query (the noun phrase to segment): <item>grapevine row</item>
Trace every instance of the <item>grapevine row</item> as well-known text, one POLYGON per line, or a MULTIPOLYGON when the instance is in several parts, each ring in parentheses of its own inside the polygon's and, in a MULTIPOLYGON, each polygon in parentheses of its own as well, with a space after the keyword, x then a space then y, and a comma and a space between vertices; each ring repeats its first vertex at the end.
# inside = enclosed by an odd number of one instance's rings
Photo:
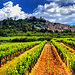
POLYGON ((72 70, 75 72, 75 54, 72 53, 65 48, 60 45, 59 43, 54 40, 51 40, 53 44, 57 49, 59 54, 63 59, 63 61, 65 61, 67 64, 67 60, 72 70), (63 57, 64 57, 65 58, 63 58, 63 57))
POLYGON ((75 42, 67 39, 68 38, 57 38, 59 39, 54 39, 55 41, 67 43, 65 44, 70 45, 74 47, 75 47, 75 42))
MULTIPOLYGON (((29 42, 25 43, 17 43, 19 44, 15 43, 17 44, 10 46, 9 44, 9 49, 8 50, 2 51, 0 51, 0 65, 1 67, 1 62, 2 58, 5 58, 7 62, 7 58, 9 55, 11 60, 11 54, 13 54, 14 56, 14 52, 16 56, 17 51, 18 52, 20 52, 21 53, 29 49, 30 47, 31 49, 33 45, 41 43, 39 42, 41 41, 37 41, 35 42, 31 42, 27 43, 29 42)), ((8 45, 6 48, 7 49, 8 45)), ((13 44, 14 44, 14 43, 13 42, 13 44)))
POLYGON ((37 41, 50 40, 52 38, 48 36, 43 37, 45 36, 37 36, 39 37, 35 36, 14 36, 16 37, 12 36, 14 37, 0 37, 0 42, 6 42, 4 41, 9 42, 28 42, 37 41))
MULTIPOLYGON (((36 48, 33 48, 33 50, 26 53, 28 54, 24 56, 20 59, 19 60, 15 68, 12 68, 12 66, 10 70, 9 67, 6 71, 7 75, 22 75, 26 73, 26 72, 32 64, 34 62, 35 62, 40 55, 41 52, 44 46, 47 41, 45 41, 41 42, 36 48)), ((15 64, 14 63, 14 65, 15 65, 15 64)))

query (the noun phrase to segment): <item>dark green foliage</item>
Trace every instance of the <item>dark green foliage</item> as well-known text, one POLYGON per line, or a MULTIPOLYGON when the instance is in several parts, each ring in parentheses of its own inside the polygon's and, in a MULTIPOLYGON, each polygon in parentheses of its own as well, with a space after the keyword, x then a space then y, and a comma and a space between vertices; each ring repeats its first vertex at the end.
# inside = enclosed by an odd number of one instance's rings
POLYGON ((70 33, 72 31, 68 29, 65 30, 61 32, 64 33, 70 33))
POLYGON ((1 29, 0 32, 0 36, 5 36, 3 37, 7 36, 7 32, 6 32, 1 29))
POLYGON ((6 19, 2 21, 0 21, 0 29, 12 29, 21 30, 25 32, 30 31, 34 31, 35 29, 34 25, 37 25, 38 23, 38 26, 42 26, 44 23, 45 22, 41 19, 38 19, 34 17, 31 17, 26 19, 22 20, 24 19, 14 20, 11 18, 6 19))
POLYGON ((39 18, 37 18, 33 16, 33 17, 28 18, 24 19, 14 20, 11 18, 6 19, 2 21, 0 21, 0 36, 25 36, 23 35, 32 36, 30 35, 39 36, 37 35, 49 36, 50 34, 50 37, 74 37, 75 36, 75 32, 71 32, 71 30, 66 30, 59 32, 57 31, 53 32, 52 30, 48 30, 48 25, 45 23, 47 23, 46 20, 41 17, 39 18))
POLYGON ((17 36, 13 37, 2 37, 0 38, 0 42, 28 42, 39 41, 48 40, 49 42, 52 38, 49 36, 17 36))

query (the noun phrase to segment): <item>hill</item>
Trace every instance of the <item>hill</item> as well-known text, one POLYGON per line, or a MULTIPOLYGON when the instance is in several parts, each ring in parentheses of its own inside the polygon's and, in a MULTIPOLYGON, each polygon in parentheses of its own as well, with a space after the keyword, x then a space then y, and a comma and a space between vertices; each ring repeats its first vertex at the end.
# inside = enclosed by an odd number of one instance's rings
POLYGON ((67 25, 68 24, 54 23, 49 21, 44 19, 45 18, 39 17, 41 18, 37 18, 33 16, 25 19, 20 19, 18 20, 14 19, 14 20, 11 18, 6 19, 2 21, 0 21, 0 35, 4 35, 4 37, 6 33, 12 33, 13 36, 15 32, 17 35, 19 31, 22 35, 24 31, 25 34, 27 31, 31 31, 34 32, 32 31, 39 32, 58 32, 66 30, 73 31, 75 31, 75 26, 67 25))
POLYGON ((54 30, 61 31, 65 29, 69 29, 73 31, 75 30, 75 26, 67 25, 68 24, 54 23, 50 22, 41 17, 39 18, 37 18, 33 16, 25 19, 14 20, 16 19, 13 20, 12 18, 10 18, 6 19, 2 21, 0 21, 0 29, 10 29, 8 28, 13 29, 15 29, 24 31, 33 30, 33 26, 34 26, 38 29, 42 29, 47 28, 49 30, 56 31, 54 30))

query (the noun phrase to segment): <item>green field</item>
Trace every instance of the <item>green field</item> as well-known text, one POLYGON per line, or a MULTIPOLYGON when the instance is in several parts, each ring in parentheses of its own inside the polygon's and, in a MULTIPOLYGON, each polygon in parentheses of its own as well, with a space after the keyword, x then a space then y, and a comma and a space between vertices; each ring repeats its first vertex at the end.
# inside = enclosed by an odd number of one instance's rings
POLYGON ((22 75, 26 74, 29 69, 30 71, 30 66, 31 68, 32 64, 36 64, 36 63, 40 56, 45 44, 48 43, 52 44, 50 43, 52 43, 56 49, 61 59, 65 65, 70 67, 70 69, 72 72, 73 74, 75 71, 75 38, 52 38, 48 36, 44 37, 45 36, 31 36, 33 37, 29 36, 18 36, 14 37, 0 37, 0 68, 1 66, 0 71, 0 75, 13 75, 11 74, 16 75, 22 75))

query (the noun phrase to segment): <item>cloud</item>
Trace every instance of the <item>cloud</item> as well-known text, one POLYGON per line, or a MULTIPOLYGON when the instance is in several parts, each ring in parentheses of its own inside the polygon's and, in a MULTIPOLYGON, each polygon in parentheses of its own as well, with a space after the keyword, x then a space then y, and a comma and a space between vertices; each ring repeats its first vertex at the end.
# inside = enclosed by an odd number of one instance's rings
POLYGON ((61 1, 59 0, 46 0, 49 1, 61 1))
POLYGON ((12 17, 13 18, 20 19, 24 19, 30 16, 30 14, 28 14, 23 11, 20 10, 23 8, 19 7, 19 4, 18 4, 14 6, 13 7, 13 2, 9 1, 10 2, 7 2, 3 4, 5 6, 1 9, 0 10, 0 20, 1 20, 12 17))
POLYGON ((60 2, 65 3, 75 3, 75 0, 59 0, 60 2))
POLYGON ((36 9, 36 10, 33 14, 34 16, 39 17, 41 16, 48 20, 52 22, 57 22, 67 24, 75 23, 75 5, 74 4, 69 6, 62 6, 62 7, 58 4, 54 2, 49 3, 51 4, 39 5, 36 9))
POLYGON ((32 14, 28 14, 21 10, 23 9, 18 5, 20 4, 18 4, 14 6, 13 7, 13 2, 9 1, 10 2, 7 2, 3 4, 5 6, 1 9, 0 10, 0 20, 1 20, 12 17, 13 18, 17 17, 15 18, 18 19, 24 19, 31 16, 41 17, 41 16, 47 20, 51 21, 52 22, 56 22, 66 24, 75 24, 75 4, 67 6, 63 6, 61 7, 58 3, 54 2, 50 2, 50 4, 38 5, 38 6, 32 14))
POLYGON ((55 2, 66 3, 75 3, 75 0, 46 0, 49 1, 55 2))

